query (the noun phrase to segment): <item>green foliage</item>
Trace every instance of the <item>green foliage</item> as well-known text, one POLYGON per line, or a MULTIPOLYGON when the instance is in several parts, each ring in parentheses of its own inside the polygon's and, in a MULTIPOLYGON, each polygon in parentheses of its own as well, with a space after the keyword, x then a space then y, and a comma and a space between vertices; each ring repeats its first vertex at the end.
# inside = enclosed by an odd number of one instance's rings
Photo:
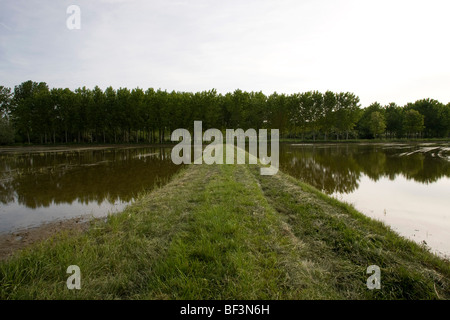
POLYGON ((10 111, 11 101, 11 89, 3 86, 0 86, 0 118, 4 117, 8 117, 10 111))
MULTIPOLYGON (((375 102, 368 107, 362 110, 362 115, 358 122, 358 126, 357 126, 360 137, 365 138, 375 138, 375 135, 373 131, 374 128, 372 122, 372 114, 377 111, 378 118, 383 118, 384 110, 382 106, 377 102, 375 102)), ((381 132, 376 134, 381 134, 385 131, 381 132)))
POLYGON ((338 138, 340 133, 345 133, 347 139, 350 132, 356 125, 360 117, 359 100, 360 99, 351 93, 339 93, 337 96, 337 103, 335 119, 335 123, 338 130, 338 138))
POLYGON ((386 130, 386 135, 390 138, 401 138, 403 135, 403 108, 399 107, 395 103, 391 103, 385 108, 386 130))
POLYGON ((192 131, 194 120, 203 121, 203 127, 220 129, 237 128, 247 129, 278 128, 283 138, 324 139, 374 138, 383 134, 386 138, 421 137, 418 133, 423 131, 423 137, 447 137, 450 133, 450 106, 431 99, 420 100, 401 108, 393 103, 385 107, 375 103, 364 109, 360 108, 359 98, 350 92, 335 93, 330 91, 324 93, 312 91, 287 95, 275 92, 268 96, 260 92, 248 92, 238 89, 231 93, 221 94, 214 89, 195 93, 149 89, 107 88, 103 90, 97 86, 90 90, 85 87, 74 90, 57 88, 49 90, 47 84, 27 81, 15 87, 12 95, 10 89, 0 86, 0 112, 11 121, 19 140, 31 143, 71 143, 75 142, 116 143, 163 142, 167 141, 172 131, 178 128, 185 128, 192 131), (413 128, 415 133, 405 130, 405 110, 415 110, 424 116, 424 130, 413 128))
POLYGON ((424 117, 423 122, 424 127, 423 129, 424 137, 443 137, 447 135, 449 130, 448 123, 448 105, 446 106, 436 100, 430 99, 422 99, 424 100, 419 100, 412 104, 411 103, 407 105, 407 109, 412 109, 417 111, 424 117))
POLYGON ((378 131, 377 135, 384 133, 387 138, 393 138, 397 139, 402 138, 445 138, 449 136, 450 130, 450 104, 445 105, 433 99, 418 100, 414 103, 409 103, 403 107, 398 106, 392 102, 383 108, 378 102, 371 105, 363 111, 363 115, 357 124, 360 138, 375 138, 374 130, 379 126, 374 124, 373 120, 377 119, 377 123, 382 126, 382 118, 384 118, 385 126, 384 132, 378 131), (372 113, 376 111, 381 114, 372 120, 372 113), (408 112, 412 110, 416 112, 408 112))
POLYGON ((405 111, 404 118, 404 125, 403 123, 404 128, 408 135, 409 136, 416 136, 422 132, 424 128, 424 116, 417 111, 413 109, 412 109, 405 111))
POLYGON ((14 129, 6 119, 0 117, 0 145, 6 144, 10 144, 14 142, 14 129))
MULTIPOLYGON (((50 93, 47 84, 42 82, 40 83, 33 82, 29 80, 15 87, 14 91, 14 95, 11 108, 11 113, 13 124, 18 133, 24 135, 29 143, 31 142, 31 137, 33 134, 40 137, 40 142, 43 142, 42 131, 47 135, 51 122, 56 117, 52 113, 52 104, 50 100, 50 93)), ((39 141, 37 138, 35 141, 39 141)))
POLYGON ((371 113, 370 122, 370 130, 373 135, 375 138, 384 133, 386 128, 385 119, 382 113, 378 111, 376 111, 371 113))

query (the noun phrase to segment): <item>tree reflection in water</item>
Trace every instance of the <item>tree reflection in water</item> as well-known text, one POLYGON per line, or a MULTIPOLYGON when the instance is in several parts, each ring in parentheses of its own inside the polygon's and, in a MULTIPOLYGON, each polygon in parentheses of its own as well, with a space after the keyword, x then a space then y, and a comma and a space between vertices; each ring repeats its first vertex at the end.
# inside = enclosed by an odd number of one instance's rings
MULTIPOLYGON (((47 207, 53 204, 78 202, 83 203, 97 202, 99 204, 106 200, 112 203, 117 200, 128 202, 140 192, 150 189, 172 176, 179 168, 170 159, 171 148, 113 148, 97 150, 31 153, 13 155, 7 154, 0 155, 0 203, 7 204, 15 201, 29 208, 47 207)), ((280 166, 283 171, 306 182, 327 193, 350 193, 357 189, 362 173, 375 181, 383 177, 393 180, 399 175, 423 183, 432 183, 445 176, 450 178, 449 146, 441 145, 436 148, 423 147, 419 145, 385 144, 322 144, 308 145, 280 144, 280 166)))
POLYGON ((113 148, 109 149, 84 151, 33 153, 14 155, 0 155, 0 203, 7 204, 14 201, 29 208, 47 207, 53 204, 70 203, 77 201, 85 204, 93 202, 100 204, 105 200, 113 204, 117 200, 128 202, 140 192, 151 189, 155 186, 165 181, 177 171, 180 167, 173 164, 170 158, 171 148, 113 148))
POLYGON ((339 193, 351 193, 359 187, 359 183, 362 173, 377 182, 382 176, 393 180, 399 175, 418 182, 428 184, 436 181, 443 177, 450 177, 450 164, 449 159, 450 153, 448 145, 438 145, 434 149, 420 145, 384 144, 321 144, 309 145, 281 144, 280 149, 280 166, 282 170, 291 175, 312 185, 328 194, 339 193))

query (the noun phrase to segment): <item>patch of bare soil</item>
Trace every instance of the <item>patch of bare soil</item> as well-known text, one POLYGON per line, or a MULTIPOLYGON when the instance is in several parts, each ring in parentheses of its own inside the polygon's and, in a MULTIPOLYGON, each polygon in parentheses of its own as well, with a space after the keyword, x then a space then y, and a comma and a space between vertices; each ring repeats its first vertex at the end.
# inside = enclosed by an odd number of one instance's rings
POLYGON ((62 220, 48 223, 35 227, 19 230, 6 234, 0 235, 0 260, 5 260, 18 250, 23 249, 33 244, 47 239, 61 231, 82 232, 86 230, 89 226, 89 220, 80 218, 74 218, 72 219, 62 220))

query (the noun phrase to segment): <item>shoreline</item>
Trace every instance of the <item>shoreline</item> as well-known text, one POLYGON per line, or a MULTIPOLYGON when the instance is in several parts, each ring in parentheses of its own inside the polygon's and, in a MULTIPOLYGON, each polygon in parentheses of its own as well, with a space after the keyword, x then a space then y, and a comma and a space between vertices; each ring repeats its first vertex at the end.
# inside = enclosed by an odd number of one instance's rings
POLYGON ((88 145, 90 144, 76 145, 75 144, 69 145, 62 144, 60 145, 38 145, 16 146, 0 146, 0 154, 36 153, 47 152, 56 152, 77 151, 98 150, 116 148, 162 148, 173 147, 172 144, 109 144, 96 144, 88 145))
POLYGON ((78 217, 74 218, 64 219, 43 223, 38 225, 14 230, 7 233, 0 234, 0 261, 6 260, 16 252, 22 250, 42 241, 44 241, 62 232, 76 233, 85 231, 88 229, 90 222, 98 218, 93 218, 87 219, 83 217, 78 217))
MULTIPOLYGON (((135 147, 172 147, 179 143, 178 141, 169 141, 167 140, 163 143, 150 143, 146 142, 134 143, 82 143, 78 144, 74 143, 40 144, 22 144, 0 145, 0 154, 3 153, 12 152, 16 150, 33 150, 42 151, 54 149, 56 150, 61 149, 64 151, 74 149, 86 150, 100 148, 135 147)), ((347 139, 334 140, 330 139, 326 140, 315 140, 291 138, 279 138, 280 143, 288 143, 325 144, 366 143, 370 144, 373 143, 377 144, 380 143, 406 143, 410 144, 421 143, 450 143, 450 138, 434 138, 408 139, 404 138, 400 139, 347 139)))

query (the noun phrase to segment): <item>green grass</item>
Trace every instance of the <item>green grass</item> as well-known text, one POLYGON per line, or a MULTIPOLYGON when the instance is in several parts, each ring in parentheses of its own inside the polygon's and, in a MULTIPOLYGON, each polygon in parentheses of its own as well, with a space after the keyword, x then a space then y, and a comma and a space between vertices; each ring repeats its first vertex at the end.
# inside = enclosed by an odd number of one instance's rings
POLYGON ((6 299, 439 299, 450 299, 450 264, 415 243, 400 237, 383 224, 366 217, 352 208, 281 172, 274 176, 261 176, 257 165, 191 165, 181 171, 166 185, 142 196, 120 214, 110 216, 107 221, 93 221, 88 231, 83 233, 64 233, 22 251, 0 264, 0 299, 6 299), (369 290, 366 286, 368 265, 378 265, 381 269, 381 290, 369 290), (78 265, 81 270, 81 290, 69 290, 66 286, 68 265, 78 265))

